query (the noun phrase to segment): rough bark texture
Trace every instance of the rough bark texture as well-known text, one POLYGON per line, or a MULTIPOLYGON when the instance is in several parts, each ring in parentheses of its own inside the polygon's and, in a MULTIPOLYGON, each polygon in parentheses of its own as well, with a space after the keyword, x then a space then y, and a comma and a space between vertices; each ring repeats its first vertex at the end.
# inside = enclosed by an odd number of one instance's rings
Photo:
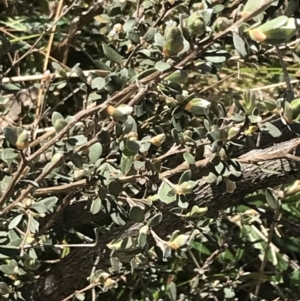
MULTIPOLYGON (((75 291, 81 289, 87 285, 86 279, 90 274, 94 264, 96 257, 100 255, 100 261, 96 268, 106 268, 110 266, 109 261, 109 252, 105 246, 121 232, 123 238, 137 235, 138 231, 137 225, 134 225, 130 228, 121 228, 115 231, 103 235, 100 239, 99 245, 94 248, 76 248, 71 251, 70 255, 65 258, 29 288, 29 295, 27 295, 27 300, 39 300, 56 301, 64 299, 75 291)), ((244 164, 245 169, 243 175, 243 179, 237 183, 237 187, 233 194, 222 194, 218 193, 214 185, 207 184, 204 179, 201 180, 199 186, 196 190, 195 194, 190 200, 192 204, 196 204, 200 206, 208 206, 211 213, 239 204, 245 195, 261 189, 287 183, 300 178, 300 162, 288 159, 275 159, 260 162, 256 164, 244 164), (261 170, 266 169, 275 171, 280 174, 267 173, 261 170)), ((176 229, 183 230, 185 226, 184 221, 175 216, 170 214, 169 211, 172 205, 162 205, 161 209, 164 215, 163 220, 154 230, 159 236, 163 238, 176 229)), ((292 149, 296 155, 298 151, 299 138, 284 143, 274 148, 265 149, 263 156, 270 154, 271 159, 275 149, 283 150, 292 149)), ((128 262, 136 252, 119 252, 118 256, 122 262, 128 262)), ((257 156, 259 159, 262 155, 261 150, 257 150, 257 156)), ((255 159, 256 151, 249 157, 255 159)))

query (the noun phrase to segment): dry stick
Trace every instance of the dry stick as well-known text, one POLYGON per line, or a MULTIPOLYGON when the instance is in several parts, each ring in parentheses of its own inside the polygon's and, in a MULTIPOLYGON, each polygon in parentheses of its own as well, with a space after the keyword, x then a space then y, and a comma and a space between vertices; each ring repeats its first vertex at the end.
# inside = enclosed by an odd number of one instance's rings
POLYGON ((20 252, 20 256, 21 258, 24 254, 24 248, 27 238, 30 234, 30 226, 32 219, 32 215, 30 211, 28 209, 26 213, 28 217, 28 219, 26 233, 25 233, 22 241, 19 247, 21 251, 20 252))
MULTIPOLYGON (((258 276, 257 284, 256 286, 254 295, 257 297, 258 297, 260 289, 261 284, 263 280, 263 276, 266 264, 267 264, 268 257, 268 253, 270 248, 270 246, 277 222, 273 222, 270 229, 267 242, 267 247, 266 245, 264 257, 262 262, 261 265, 258 276)), ((280 213, 280 207, 279 205, 275 211, 273 220, 276 221, 278 220, 280 213)))
POLYGON ((99 285, 99 283, 94 283, 90 284, 84 288, 80 290, 76 291, 70 295, 66 298, 61 300, 62 301, 67 301, 73 298, 76 294, 80 294, 95 287, 99 285))
MULTIPOLYGON (((103 103, 97 106, 77 113, 74 117, 73 121, 68 124, 65 128, 27 159, 30 162, 46 151, 50 147, 65 135, 78 121, 106 108, 106 106, 119 98, 124 94, 131 93, 137 89, 136 84, 132 84, 123 90, 118 93, 114 96, 103 103)), ((213 37, 203 41, 204 45, 200 52, 201 53, 207 49, 213 42, 222 37, 236 27, 240 25, 244 22, 252 18, 261 12, 270 4, 275 0, 266 0, 263 5, 262 5, 249 15, 243 17, 230 27, 213 37)), ((197 57, 198 51, 196 48, 195 50, 184 58, 176 67, 180 67, 186 65, 189 61, 194 59, 197 57)), ((145 78, 140 81, 142 83, 148 83, 152 81, 157 79, 162 73, 158 71, 145 78)), ((13 185, 9 185, 8 189, 4 192, 0 200, 0 208, 2 208, 6 199, 13 187, 13 185)), ((19 198, 3 210, 2 214, 8 212, 23 198, 19 198)), ((32 185, 29 185, 27 189, 25 194, 22 194, 23 197, 31 191, 33 187, 32 185)), ((16 178, 20 178, 18 172, 11 181, 16 183, 16 178)), ((170 72, 164 73, 164 77, 167 76, 170 72)))
MULTIPOLYGON (((45 60, 44 59, 43 73, 47 70, 50 54, 55 33, 57 24, 58 20, 59 21, 61 13, 64 0, 60 0, 58 5, 57 8, 55 17, 54 21, 54 25, 52 29, 52 31, 49 38, 47 50, 45 60)), ((41 88, 40 87, 37 100, 36 115, 35 117, 38 124, 39 118, 42 110, 43 94, 43 90, 45 89, 41 88)), ((41 82, 41 87, 43 86, 43 79, 41 82)), ((35 125, 38 126, 38 125, 39 124, 35 125)))
MULTIPOLYGON (((28 47, 32 49, 32 51, 36 51, 45 56, 46 56, 46 53, 41 50, 43 48, 39 49, 35 48, 30 44, 27 42, 23 40, 22 42, 25 43, 28 47)), ((1 31, 5 34, 15 39, 19 39, 14 35, 10 33, 11 32, 5 30, 4 28, 0 28, 0 32, 1 31)), ((63 64, 53 57, 51 56, 49 56, 49 60, 50 59, 55 62, 60 63, 61 66, 62 64, 62 67, 67 68, 68 68, 67 66, 63 64)))
MULTIPOLYGON (((42 80, 42 79, 44 75, 42 74, 39 74, 35 75, 18 76, 10 77, 6 77, 2 78, 1 83, 3 84, 21 82, 42 80)), ((91 73, 96 73, 99 77, 104 77, 111 73, 110 72, 106 70, 97 69, 93 69, 91 70, 87 70, 83 71, 84 75, 87 76, 91 73)), ((62 75, 57 73, 55 75, 55 79, 60 78, 64 79, 67 78, 76 78, 79 76, 73 71, 69 71, 71 72, 66 72, 66 75, 62 75)), ((69 69, 71 68, 65 67, 69 69)))
MULTIPOLYGON (((51 31, 53 27, 59 20, 58 21, 53 23, 51 26, 51 27, 41 34, 41 35, 35 42, 29 50, 24 53, 19 59, 15 61, 13 65, 4 72, 3 76, 6 76, 12 69, 12 68, 22 60, 33 52, 37 44, 41 41, 43 37, 51 31)), ((61 18, 65 16, 74 5, 75 2, 76 4, 76 1, 74 1, 74 3, 70 5, 70 6, 61 16, 61 18)))

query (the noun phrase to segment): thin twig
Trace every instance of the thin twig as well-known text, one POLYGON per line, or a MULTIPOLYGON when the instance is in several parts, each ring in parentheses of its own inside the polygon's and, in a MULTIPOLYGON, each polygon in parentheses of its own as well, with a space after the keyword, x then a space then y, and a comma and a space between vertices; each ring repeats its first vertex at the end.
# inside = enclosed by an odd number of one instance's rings
POLYGON ((286 84, 289 92, 291 93, 293 92, 291 83, 288 71, 287 70, 285 63, 283 59, 282 53, 281 52, 279 46, 275 45, 277 52, 280 63, 283 71, 286 84))
POLYGON ((24 248, 27 238, 30 234, 30 228, 32 217, 32 215, 30 211, 28 209, 26 212, 28 219, 26 233, 25 233, 22 241, 19 247, 21 251, 20 252, 20 256, 21 258, 24 254, 24 248))
MULTIPOLYGON (((42 79, 44 75, 42 74, 38 74, 34 75, 17 76, 13 77, 6 77, 2 78, 1 82, 2 84, 13 83, 31 81, 35 81, 42 80, 42 79)), ((111 73, 110 72, 106 70, 94 69, 90 70, 87 70, 83 71, 84 75, 87 76, 91 73, 96 73, 99 77, 104 77, 111 73)), ((69 78, 77 78, 78 76, 75 72, 71 71, 66 73, 65 77, 60 74, 55 74, 55 78, 64 78, 62 79, 69 78)))
MULTIPOLYGON (((57 22, 62 18, 60 17, 63 5, 64 0, 60 0, 58 6, 57 4, 56 16, 55 14, 54 24, 52 28, 52 31, 49 38, 47 50, 44 62, 43 71, 44 73, 47 69, 47 68, 51 51, 52 45, 53 42, 57 24, 57 22)), ((40 88, 37 100, 36 112, 36 116, 35 116, 37 120, 41 117, 40 116, 42 108, 43 90, 45 89, 40 88)), ((43 86, 43 82, 41 82, 41 87, 43 86)))
POLYGON ((99 283, 94 283, 90 284, 84 288, 73 293, 66 298, 61 300, 62 301, 67 301, 73 298, 76 294, 80 294, 93 288, 99 285, 99 283))
MULTIPOLYGON (((257 298, 258 297, 262 281, 263 281, 263 278, 265 267, 267 263, 268 258, 268 254, 270 247, 270 246, 274 233, 277 223, 275 222, 273 222, 270 229, 266 246, 263 260, 261 264, 260 270, 259 270, 257 283, 254 294, 257 298)), ((280 214, 280 206, 278 206, 274 214, 274 220, 277 221, 280 214)))

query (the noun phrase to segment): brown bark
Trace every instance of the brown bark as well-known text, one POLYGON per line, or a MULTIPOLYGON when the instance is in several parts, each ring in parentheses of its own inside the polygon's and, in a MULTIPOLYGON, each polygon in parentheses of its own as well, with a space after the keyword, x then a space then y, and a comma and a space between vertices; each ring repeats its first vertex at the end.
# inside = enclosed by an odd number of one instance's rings
MULTIPOLYGON (((245 169, 243 175, 243 179, 237 183, 237 187, 233 194, 226 193, 222 194, 218 193, 215 186, 206 183, 205 179, 200 180, 199 187, 195 190, 195 195, 191 198, 190 202, 199 206, 208 206, 210 213, 214 213, 222 209, 228 208, 239 204, 246 195, 261 189, 287 183, 300 178, 300 162, 295 160, 283 158, 287 152, 294 151, 294 155, 298 153, 299 139, 294 139, 276 146, 268 148, 263 151, 259 150, 251 152, 250 156, 245 155, 240 160, 244 162, 250 161, 256 164, 244 164, 245 169), (272 170, 280 174, 268 173, 261 170, 264 169, 272 170)), ((29 288, 29 295, 26 300, 38 300, 57 301, 63 299, 77 290, 81 289, 87 285, 86 279, 90 274, 96 258, 100 254, 100 261, 96 268, 106 269, 109 265, 109 250, 105 247, 111 240, 121 233, 123 238, 138 235, 137 225, 134 225, 130 228, 126 227, 108 233, 102 236, 98 246, 94 248, 76 248, 71 251, 70 255, 65 258, 29 288)), ((178 230, 184 230, 185 225, 183 220, 169 213, 173 205, 161 205, 161 210, 164 216, 162 222, 154 230, 160 237, 164 238, 173 231, 178 230)), ((119 252, 118 256, 122 262, 128 262, 133 256, 135 252, 119 252)))

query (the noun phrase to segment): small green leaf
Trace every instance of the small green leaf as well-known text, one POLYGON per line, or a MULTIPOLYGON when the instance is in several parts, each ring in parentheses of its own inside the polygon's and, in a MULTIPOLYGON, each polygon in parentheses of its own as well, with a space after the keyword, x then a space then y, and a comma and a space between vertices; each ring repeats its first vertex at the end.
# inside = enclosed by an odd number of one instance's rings
POLYGON ((123 57, 112 48, 106 44, 104 43, 102 43, 102 48, 105 56, 111 61, 119 64, 123 62, 123 57))
POLYGON ((102 153, 102 145, 98 142, 94 144, 90 147, 89 152, 89 158, 91 163, 94 163, 101 157, 102 153))
POLYGON ((170 190, 173 188, 169 184, 164 181, 162 181, 162 182, 159 189, 158 194, 159 199, 164 203, 168 204, 176 201, 176 195, 169 195, 170 190))
POLYGON ((30 225, 29 229, 30 227, 30 232, 33 233, 35 233, 39 231, 39 222, 34 218, 32 218, 31 221, 30 225))
POLYGON ((128 173, 131 169, 132 164, 134 160, 134 157, 132 156, 128 156, 130 157, 123 155, 125 154, 122 154, 120 166, 121 167, 121 171, 122 171, 124 175, 127 175, 128 173))
POLYGON ((44 204, 40 203, 34 203, 29 207, 32 209, 33 209, 40 214, 43 214, 47 212, 48 210, 46 206, 44 204))
POLYGON ((16 158, 19 154, 15 149, 9 148, 5 148, 7 149, 4 149, 1 156, 3 161, 12 160, 16 158))
POLYGON ((150 43, 151 42, 152 42, 157 31, 157 29, 152 27, 150 27, 147 31, 143 38, 145 41, 146 42, 150 43))
POLYGON ((284 15, 289 17, 296 12, 296 11, 299 7, 300 3, 299 0, 290 0, 288 3, 284 12, 284 15))
POLYGON ((168 287, 171 299, 172 300, 177 300, 177 288, 175 283, 174 282, 170 282, 169 285, 169 287, 168 287))
POLYGON ((167 76, 167 77, 164 79, 168 81, 182 84, 186 82, 188 78, 188 71, 184 70, 176 70, 176 71, 167 76))
POLYGON ((2 296, 10 293, 10 290, 8 286, 5 282, 0 282, 0 296, 2 296))
MULTIPOLYGON (((248 0, 245 5, 242 12, 242 15, 246 15, 250 14, 257 9, 257 7, 261 6, 263 3, 263 1, 259 0, 248 0)), ((263 12, 252 18, 257 22, 262 22, 264 14, 263 12)), ((264 9, 266 10, 270 5, 269 5, 264 9)))
POLYGON ((148 237, 147 235, 143 233, 139 233, 138 238, 138 243, 139 247, 144 248, 147 243, 147 239, 148 237))
POLYGON ((265 192, 266 199, 270 207, 274 210, 278 209, 279 203, 277 199, 271 191, 272 190, 266 189, 265 192))
POLYGON ((55 124, 57 121, 62 119, 63 121, 64 119, 64 117, 58 112, 54 111, 52 114, 51 121, 53 126, 55 126, 55 124))
POLYGON ((50 210, 54 207, 58 200, 58 197, 54 196, 52 196, 47 198, 40 200, 42 201, 38 202, 43 204, 48 208, 46 209, 50 210))
POLYGON ((17 270, 16 272, 13 266, 7 265, 2 265, 1 267, 0 265, 0 270, 5 274, 9 275, 18 274, 17 270))
POLYGON ((195 159, 191 153, 185 152, 183 155, 184 160, 189 164, 191 165, 195 165, 195 159))
POLYGON ((102 206, 102 202, 100 198, 99 197, 95 199, 94 199, 91 205, 91 209, 90 210, 92 214, 96 214, 100 212, 98 211, 100 211, 102 206))
POLYGON ((187 182, 191 179, 192 175, 191 171, 189 170, 187 170, 183 172, 180 178, 178 183, 179 185, 185 182, 187 182))
POLYGON ((239 55, 243 58, 247 56, 248 52, 247 49, 247 45, 244 39, 242 39, 238 33, 234 31, 233 32, 233 40, 234 46, 239 55))
POLYGON ((261 131, 265 131, 269 132, 269 133, 273 138, 277 138, 281 136, 282 134, 281 132, 276 126, 269 122, 267 122, 265 123, 261 125, 260 124, 260 129, 261 131))
POLYGON ((72 69, 78 76, 82 82, 83 81, 85 83, 87 83, 87 79, 82 70, 79 66, 80 65, 79 63, 75 65, 72 69))
POLYGON ((11 145, 15 146, 16 143, 18 138, 18 134, 16 128, 12 127, 4 127, 3 129, 3 133, 5 137, 11 145))
POLYGON ((105 79, 101 77, 97 77, 93 79, 91 85, 92 89, 94 89, 101 90, 103 87, 104 89, 104 87, 106 83, 105 79))
POLYGON ((139 142, 132 140, 127 140, 126 143, 126 149, 130 154, 134 155, 138 153, 140 149, 140 145, 139 142))
POLYGON ((209 174, 205 179, 208 184, 211 184, 217 181, 217 177, 214 173, 210 172, 209 174))
POLYGON ((221 63, 225 62, 226 60, 230 58, 230 54, 225 50, 209 50, 205 52, 204 56, 206 60, 212 63, 218 64, 221 63))
POLYGON ((211 103, 208 101, 204 99, 199 98, 195 98, 189 102, 185 105, 185 110, 194 114, 199 115, 204 115, 207 110, 211 107, 211 103))
POLYGON ((167 70, 171 68, 170 64, 166 63, 168 62, 161 61, 159 61, 155 63, 155 67, 157 70, 162 72, 167 70))
POLYGON ((21 221, 23 217, 23 216, 24 215, 20 214, 18 215, 12 219, 8 226, 9 231, 10 230, 13 229, 18 226, 18 225, 21 221))
POLYGON ((140 207, 138 206, 134 206, 130 209, 129 216, 130 220, 134 221, 135 222, 141 223, 144 222, 145 216, 144 210, 140 207))
POLYGON ((208 209, 207 207, 199 207, 196 205, 194 205, 191 211, 192 212, 190 212, 185 216, 188 217, 194 218, 197 217, 201 217, 207 213, 208 209))
POLYGON ((80 301, 84 301, 85 299, 85 294, 80 293, 76 293, 75 296, 76 299, 80 301))
POLYGON ((65 68, 64 70, 60 64, 56 62, 52 62, 51 64, 53 68, 57 71, 57 73, 63 77, 67 77, 67 72, 66 74, 65 68))
POLYGON ((150 226, 148 227, 153 227, 159 224, 162 220, 163 215, 162 214, 160 211, 159 213, 158 213, 151 218, 148 224, 150 226))
POLYGON ((173 240, 169 243, 171 247, 172 248, 176 250, 177 249, 185 245, 187 242, 189 238, 189 236, 184 234, 181 234, 179 235, 173 240))

